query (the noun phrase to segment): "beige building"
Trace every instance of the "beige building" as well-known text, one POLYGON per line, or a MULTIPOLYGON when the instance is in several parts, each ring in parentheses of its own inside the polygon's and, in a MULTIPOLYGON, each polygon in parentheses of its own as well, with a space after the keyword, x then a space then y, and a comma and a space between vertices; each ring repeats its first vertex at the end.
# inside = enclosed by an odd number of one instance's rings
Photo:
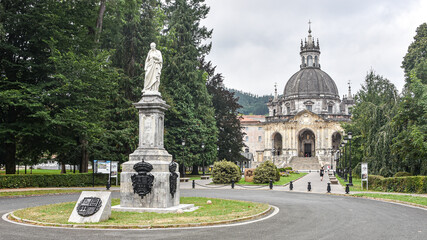
POLYGON ((254 166, 265 160, 273 160, 278 167, 290 166, 296 169, 317 169, 321 166, 334 166, 335 155, 344 133, 340 123, 350 121, 351 107, 354 103, 349 85, 349 94, 341 100, 334 80, 325 72, 321 70, 319 40, 315 41, 311 34, 311 29, 309 28, 308 38, 301 42, 300 52, 301 60, 300 70, 291 76, 285 86, 282 96, 278 96, 276 84, 274 98, 267 103, 270 115, 263 117, 244 116, 241 122, 246 134, 245 143, 254 157, 254 166))

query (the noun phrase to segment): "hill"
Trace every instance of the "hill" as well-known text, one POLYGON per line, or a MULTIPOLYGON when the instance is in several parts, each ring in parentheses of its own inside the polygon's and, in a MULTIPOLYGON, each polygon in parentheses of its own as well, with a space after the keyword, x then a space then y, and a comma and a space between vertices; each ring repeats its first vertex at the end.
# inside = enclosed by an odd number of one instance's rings
POLYGON ((228 89, 229 91, 234 92, 236 97, 238 97, 238 103, 243 106, 242 107, 239 111, 241 113, 245 115, 264 115, 268 114, 268 109, 266 104, 270 98, 274 97, 272 95, 268 95, 260 96, 254 94, 243 92, 239 90, 233 89, 228 89))

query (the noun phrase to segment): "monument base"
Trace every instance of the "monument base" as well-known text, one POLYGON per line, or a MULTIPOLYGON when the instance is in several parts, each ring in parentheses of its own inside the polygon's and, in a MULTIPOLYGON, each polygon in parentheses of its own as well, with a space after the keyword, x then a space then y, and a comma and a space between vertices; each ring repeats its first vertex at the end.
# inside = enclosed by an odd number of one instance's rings
POLYGON ((112 207, 112 210, 116 211, 127 212, 147 212, 166 213, 174 213, 179 212, 177 211, 181 209, 184 212, 190 212, 194 211, 198 209, 198 207, 195 207, 194 204, 179 204, 179 205, 171 207, 163 208, 148 208, 128 207, 122 207, 118 205, 112 207))

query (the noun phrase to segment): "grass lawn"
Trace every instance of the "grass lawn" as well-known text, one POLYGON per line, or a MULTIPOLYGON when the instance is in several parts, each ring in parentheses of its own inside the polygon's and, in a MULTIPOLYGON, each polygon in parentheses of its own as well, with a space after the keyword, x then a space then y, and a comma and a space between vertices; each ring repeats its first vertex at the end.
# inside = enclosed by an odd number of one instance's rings
MULTIPOLYGON (((181 204, 194 204, 200 208, 192 212, 185 212, 180 214, 174 213, 148 213, 126 212, 119 212, 113 211, 109 220, 98 223, 88 223, 84 225, 120 225, 133 226, 137 225, 160 226, 165 226, 175 224, 206 223, 228 220, 252 216, 265 211, 269 208, 268 204, 241 201, 210 198, 189 197, 181 198, 181 204), (207 204, 207 200, 211 200, 213 204, 207 204)), ((64 203, 34 207, 15 211, 15 216, 25 219, 49 223, 67 224, 69 218, 76 203, 74 202, 64 203)), ((120 199, 112 199, 112 206, 120 204, 120 199)))
MULTIPOLYGON (((201 180, 201 176, 203 175, 187 175, 184 177, 189 178, 190 178, 190 181, 195 180, 201 180)), ((205 176, 210 176, 211 178, 211 175, 205 174, 205 176)))
POLYGON ((5 197, 24 196, 35 196, 42 195, 57 194, 61 194, 78 193, 84 191, 82 190, 73 190, 69 189, 71 190, 45 190, 25 191, 16 191, 4 192, 0 192, 0 197, 5 197))
POLYGON ((404 202, 413 203, 425 206, 427 206, 427 197, 416 196, 404 195, 393 194, 367 193, 362 193, 358 194, 355 194, 351 196, 368 197, 378 199, 384 199, 395 200, 404 202))
MULTIPOLYGON (((352 183, 353 181, 353 186, 350 186, 350 192, 355 191, 366 191, 366 186, 364 186, 363 190, 362 190, 361 185, 361 179, 355 178, 353 176, 352 183)), ((337 180, 339 181, 341 185, 345 187, 348 182, 344 182, 344 179, 339 177, 340 176, 336 175, 337 180)))
MULTIPOLYGON (((40 169, 33 169, 32 172, 32 174, 41 174, 45 175, 48 174, 60 174, 60 170, 41 169, 40 169)), ((23 175, 25 174, 25 170, 21 169, 19 171, 19 175, 23 175)), ((5 175, 5 170, 0 170, 0 175, 5 175)), ((67 170, 66 174, 73 174, 73 171, 71 171, 67 170)), ((31 170, 29 169, 27 169, 27 174, 30 174, 31 172, 31 170)), ((79 172, 76 168, 76 173, 80 173, 79 172)), ((92 172, 92 170, 89 170, 89 172, 92 172)), ((18 174, 18 172, 15 173, 18 174)))
MULTIPOLYGON (((297 174, 293 173, 294 174, 291 174, 287 177, 282 177, 281 176, 280 181, 272 183, 275 185, 283 185, 295 180, 308 174, 306 173, 301 173, 297 174)), ((244 178, 244 177, 236 184, 245 185, 266 185, 269 183, 261 184, 256 184, 252 182, 246 182, 244 178)))

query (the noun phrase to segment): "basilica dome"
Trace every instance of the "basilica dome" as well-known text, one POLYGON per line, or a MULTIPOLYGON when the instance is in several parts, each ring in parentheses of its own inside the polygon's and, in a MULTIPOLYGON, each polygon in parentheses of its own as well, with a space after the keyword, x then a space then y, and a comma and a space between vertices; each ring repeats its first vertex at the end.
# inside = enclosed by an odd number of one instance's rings
POLYGON ((300 71, 296 72, 288 81, 285 87, 284 92, 284 96, 285 100, 289 99, 302 98, 339 98, 338 90, 336 85, 334 81, 327 73, 323 71, 318 67, 302 67, 300 71))

